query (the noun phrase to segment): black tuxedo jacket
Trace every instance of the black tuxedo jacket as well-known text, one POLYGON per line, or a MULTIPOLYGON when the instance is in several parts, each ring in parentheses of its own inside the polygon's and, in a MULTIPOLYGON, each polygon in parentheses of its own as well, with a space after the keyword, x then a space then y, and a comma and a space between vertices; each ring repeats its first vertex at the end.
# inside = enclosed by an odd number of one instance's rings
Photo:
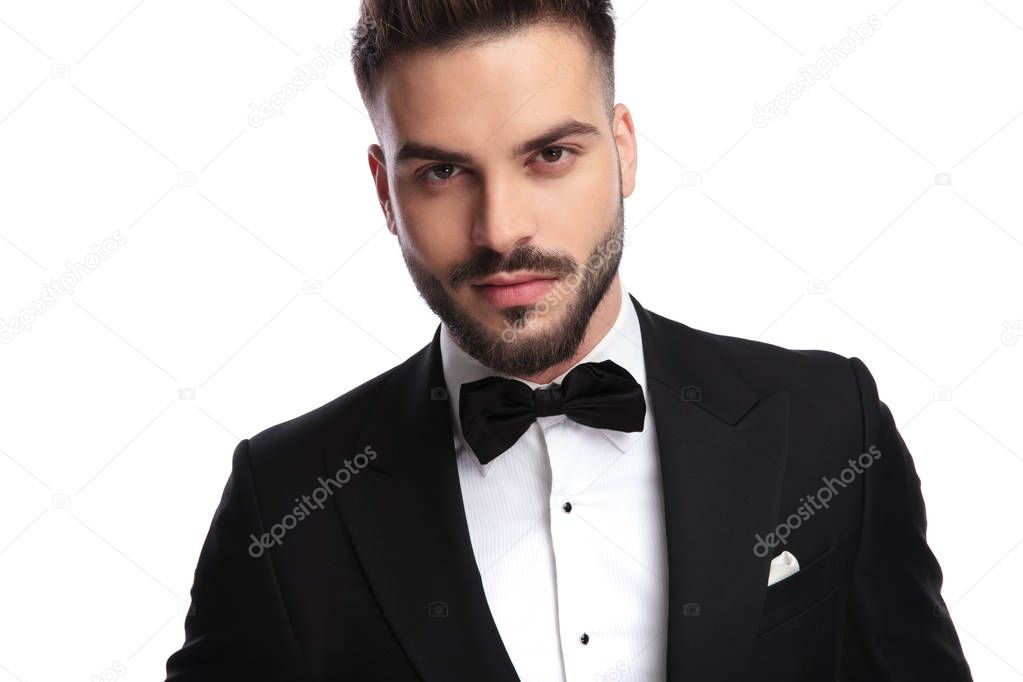
MULTIPOLYGON (((646 310, 631 296, 638 313, 662 470, 668 554, 667 679, 689 682, 827 680, 890 682, 971 680, 970 671, 940 595, 942 572, 926 541, 925 510, 912 458, 862 361, 823 351, 797 350, 699 331, 646 310), (789 578, 767 587, 770 559, 787 548, 802 568, 789 578)), ((455 461, 450 416, 440 358, 439 325, 431 343, 402 363, 327 404, 240 442, 233 455, 233 468, 198 561, 183 645, 167 662, 168 681, 283 680, 505 682, 519 679, 491 616, 470 542, 455 461)))

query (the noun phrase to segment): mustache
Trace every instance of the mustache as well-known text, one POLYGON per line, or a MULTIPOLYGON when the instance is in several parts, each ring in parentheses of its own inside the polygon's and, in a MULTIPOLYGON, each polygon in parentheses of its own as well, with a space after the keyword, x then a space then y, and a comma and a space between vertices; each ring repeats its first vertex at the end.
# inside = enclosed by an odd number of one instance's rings
POLYGON ((563 277, 578 271, 578 265, 574 258, 563 252, 549 252, 532 245, 526 245, 515 249, 506 256, 496 251, 487 249, 472 259, 451 268, 448 276, 450 287, 456 288, 469 281, 486 277, 503 272, 512 272, 520 270, 527 270, 558 277, 563 277))

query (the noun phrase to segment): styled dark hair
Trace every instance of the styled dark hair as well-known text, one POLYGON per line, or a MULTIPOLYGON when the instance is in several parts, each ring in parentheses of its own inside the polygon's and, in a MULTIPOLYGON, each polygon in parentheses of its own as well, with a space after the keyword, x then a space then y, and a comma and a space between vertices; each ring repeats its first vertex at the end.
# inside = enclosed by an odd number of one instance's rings
POLYGON ((362 99, 369 109, 375 98, 380 73, 390 58, 401 52, 430 48, 449 50, 482 43, 533 25, 547 23, 578 30, 593 48, 601 77, 608 116, 614 104, 614 51, 616 30, 611 0, 361 0, 360 18, 352 32, 351 60, 362 99))

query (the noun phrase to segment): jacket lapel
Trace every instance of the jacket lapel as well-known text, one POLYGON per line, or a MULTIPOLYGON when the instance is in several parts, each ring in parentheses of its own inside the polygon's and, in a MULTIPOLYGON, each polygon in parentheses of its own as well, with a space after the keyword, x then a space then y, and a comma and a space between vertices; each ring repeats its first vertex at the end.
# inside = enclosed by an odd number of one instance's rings
POLYGON ((715 346, 713 337, 646 310, 630 295, 639 317, 662 470, 669 571, 668 662, 668 680, 700 680, 704 682, 738 679, 750 658, 766 588, 771 555, 759 559, 753 552, 756 537, 777 515, 787 451, 789 395, 784 389, 761 397, 745 382, 715 346))
POLYGON ((334 497, 373 592, 408 658, 424 681, 474 680, 513 681, 519 680, 489 610, 469 536, 456 465, 449 410, 440 355, 439 325, 431 343, 391 372, 355 448, 341 452, 335 445, 325 453, 325 470, 333 474, 366 445, 378 453, 367 468, 334 497))

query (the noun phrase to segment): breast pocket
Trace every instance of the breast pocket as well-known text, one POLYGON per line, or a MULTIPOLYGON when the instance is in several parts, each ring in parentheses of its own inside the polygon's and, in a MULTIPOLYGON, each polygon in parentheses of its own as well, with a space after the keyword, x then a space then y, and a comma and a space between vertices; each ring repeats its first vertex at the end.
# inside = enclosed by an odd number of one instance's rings
POLYGON ((758 629, 758 633, 763 633, 800 614, 831 595, 837 588, 839 549, 837 545, 832 545, 813 558, 805 562, 800 561, 800 571, 768 587, 758 629))

